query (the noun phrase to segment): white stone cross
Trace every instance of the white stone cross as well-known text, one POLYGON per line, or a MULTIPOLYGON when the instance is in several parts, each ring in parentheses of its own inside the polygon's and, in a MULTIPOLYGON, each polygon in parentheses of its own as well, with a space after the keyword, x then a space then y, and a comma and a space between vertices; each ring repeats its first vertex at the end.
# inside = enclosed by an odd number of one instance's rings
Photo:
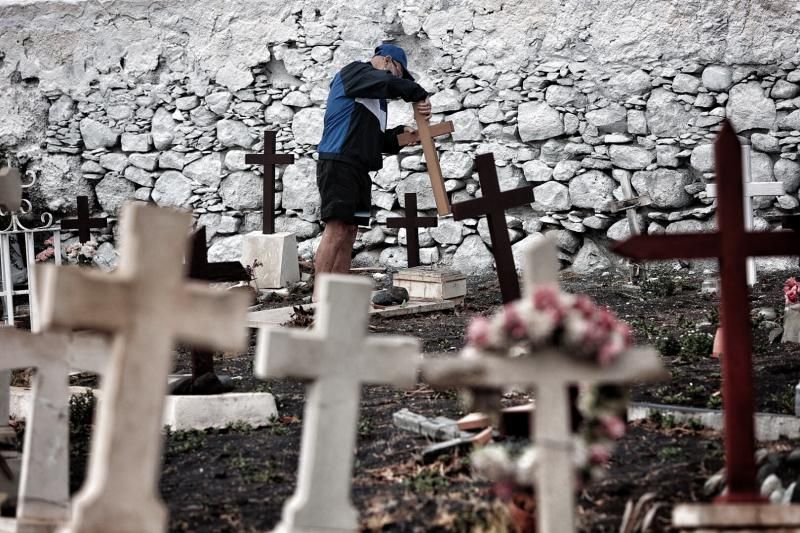
POLYGON ((104 531, 160 533, 167 529, 167 511, 158 494, 163 407, 173 344, 177 341, 208 349, 239 350, 247 346, 245 321, 249 295, 240 291, 218 292, 201 283, 186 283, 183 262, 185 243, 191 220, 191 213, 130 202, 123 209, 121 219, 121 261, 118 270, 111 274, 74 267, 45 266, 42 272, 43 324, 44 329, 91 329, 112 333, 112 347, 108 370, 103 383, 103 398, 99 405, 86 482, 74 501, 70 522, 65 531, 86 533, 104 531))
MULTIPOLYGON (((422 365, 422 379, 432 385, 446 387, 474 387, 494 389, 504 389, 510 386, 535 389, 535 410, 531 416, 531 437, 538 449, 537 466, 534 482, 536 486, 538 531, 550 533, 571 533, 575 531, 574 521, 575 505, 575 475, 570 418, 569 387, 577 383, 591 384, 628 382, 663 378, 665 373, 656 351, 649 348, 632 349, 620 354, 616 362, 607 367, 584 364, 571 359, 562 351, 556 348, 542 350, 533 357, 507 357, 481 353, 475 348, 467 347, 458 358, 425 360, 422 365)), ((530 295, 535 286, 546 284, 557 286, 558 265, 556 248, 552 240, 544 238, 536 241, 525 251, 525 293, 530 295)))
POLYGON ((359 529, 358 514, 351 501, 351 478, 357 428, 361 385, 367 383, 412 387, 415 383, 420 355, 419 341, 411 337, 397 336, 366 336, 372 283, 364 278, 342 275, 320 275, 320 301, 316 308, 315 324, 311 332, 267 327, 260 330, 254 373, 260 378, 290 377, 308 380, 297 487, 294 494, 284 506, 281 522, 275 531, 296 533, 314 531, 355 531, 359 529))
POLYGON ((53 333, 35 334, 10 327, 2 327, 0 331, 0 368, 7 369, 36 367, 32 382, 30 410, 27 414, 25 436, 17 501, 15 531, 52 531, 69 519, 69 373, 70 367, 103 375, 108 360, 110 348, 108 341, 95 335, 53 333))
MULTIPOLYGON (((785 193, 784 182, 751 182, 751 149, 749 145, 742 145, 742 164, 744 187, 743 197, 744 207, 744 222, 746 231, 752 231, 754 222, 752 198, 758 196, 779 196, 785 193)), ((753 286, 757 280, 756 276, 755 257, 747 257, 746 272, 748 285, 753 286)), ((707 184, 706 191, 708 197, 713 198, 717 196, 717 189, 716 184, 707 184)))

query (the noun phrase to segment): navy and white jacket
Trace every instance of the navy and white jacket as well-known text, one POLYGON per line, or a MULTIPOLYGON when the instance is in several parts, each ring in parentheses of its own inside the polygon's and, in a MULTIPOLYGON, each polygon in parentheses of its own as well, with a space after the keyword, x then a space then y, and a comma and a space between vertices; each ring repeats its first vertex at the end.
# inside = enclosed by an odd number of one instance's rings
POLYGON ((337 160, 352 164, 366 171, 377 170, 382 167, 382 153, 398 153, 400 148, 395 137, 403 131, 403 126, 387 130, 387 99, 400 98, 408 102, 417 102, 427 98, 427 92, 415 82, 394 76, 387 71, 374 68, 369 62, 352 62, 337 73, 331 83, 324 120, 324 132, 318 148, 319 159, 337 160))

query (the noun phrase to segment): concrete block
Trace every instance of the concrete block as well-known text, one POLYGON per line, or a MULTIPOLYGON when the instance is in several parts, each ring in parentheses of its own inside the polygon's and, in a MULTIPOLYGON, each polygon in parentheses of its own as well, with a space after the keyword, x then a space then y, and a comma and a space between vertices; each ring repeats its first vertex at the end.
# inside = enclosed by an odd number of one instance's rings
POLYGON ((451 269, 444 269, 427 266, 421 266, 402 270, 393 276, 393 285, 405 288, 408 292, 411 299, 432 300, 448 300, 462 298, 466 295, 466 275, 451 269))
POLYGON ((243 247, 241 261, 245 267, 253 265, 256 260, 261 264, 254 269, 255 282, 260 289, 267 288, 281 288, 300 280, 297 242, 294 234, 285 232, 266 235, 256 231, 246 234, 243 239, 243 247))

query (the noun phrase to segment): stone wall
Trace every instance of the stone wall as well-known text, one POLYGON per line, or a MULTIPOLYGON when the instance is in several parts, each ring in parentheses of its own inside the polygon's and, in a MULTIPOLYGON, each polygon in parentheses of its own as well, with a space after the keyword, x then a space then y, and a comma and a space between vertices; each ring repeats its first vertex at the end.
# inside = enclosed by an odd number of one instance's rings
MULTIPOLYGON (((581 272, 607 268, 613 260, 606 250, 609 241, 628 235, 627 221, 607 211, 609 202, 621 198, 620 177, 628 174, 637 192, 650 194, 654 204, 641 216, 649 233, 704 229, 712 226, 714 209, 703 188, 714 177, 711 142, 721 120, 729 116, 742 136, 752 141, 753 180, 785 182, 786 196, 758 199, 757 229, 775 226, 777 215, 797 209, 800 166, 796 161, 800 130, 800 54, 796 40, 800 9, 779 0, 600 0, 591 4, 580 0, 430 0, 301 2, 253 1, 105 2, 21 0, 0 5, 0 157, 39 177, 33 195, 39 207, 59 214, 72 211, 76 194, 89 194, 95 209, 114 217, 123 201, 132 198, 193 209, 200 223, 207 226, 213 260, 236 258, 243 233, 260 228, 260 171, 244 163, 244 154, 260 150, 263 129, 278 129, 278 151, 295 153, 297 162, 280 173, 277 228, 298 234, 301 255, 310 259, 319 240, 320 226, 313 157, 320 136, 329 80, 338 69, 352 60, 364 60, 381 40, 390 39, 406 48, 413 74, 433 95, 434 121, 453 120, 456 133, 439 143, 442 169, 454 203, 481 194, 473 164, 475 154, 494 152, 503 189, 533 183, 536 202, 508 214, 514 244, 537 232, 556 233, 564 262, 581 272)), ((356 265, 405 265, 404 233, 384 227, 386 217, 401 213, 404 192, 417 191, 421 209, 432 215, 434 204, 420 150, 416 147, 385 159, 384 169, 376 174, 373 195, 376 224, 358 237, 356 265)), ((470 274, 491 269, 486 221, 442 219, 439 227, 421 233, 422 262, 452 265, 470 274)), ((410 105, 394 101, 390 106, 390 125, 413 124, 410 105)), ((107 262, 113 262, 113 234, 101 248, 107 262)))

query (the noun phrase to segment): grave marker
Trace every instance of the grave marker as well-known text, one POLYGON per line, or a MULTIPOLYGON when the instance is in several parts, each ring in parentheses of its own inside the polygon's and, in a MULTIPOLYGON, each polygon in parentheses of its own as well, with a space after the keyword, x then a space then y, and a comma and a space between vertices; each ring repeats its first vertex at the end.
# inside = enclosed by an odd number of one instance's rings
POLYGON ((504 191, 500 190, 492 153, 477 155, 475 159, 481 187, 482 197, 452 205, 454 219, 458 221, 467 218, 478 218, 484 214, 487 218, 492 246, 503 302, 507 303, 520 298, 520 289, 505 217, 505 210, 534 202, 531 186, 504 191))
POLYGON ((20 173, 18 169, 10 167, 4 167, 0 169, 0 215, 9 213, 19 211, 22 205, 22 185, 20 173))
MULTIPOLYGON (((751 159, 750 155, 751 151, 749 145, 742 145, 742 155, 743 203, 744 227, 746 231, 752 231, 754 222, 752 199, 758 196, 778 196, 785 194, 785 188, 783 182, 751 182, 751 159)), ((757 282, 755 260, 753 257, 748 257, 746 261, 746 277, 748 286, 752 286, 757 282)), ((707 184, 706 191, 708 197, 713 198, 718 196, 716 184, 707 184)))
POLYGON ((61 219, 61 229, 72 230, 77 229, 79 234, 79 240, 82 244, 87 242, 92 239, 90 233, 91 229, 107 228, 107 217, 95 218, 91 218, 89 213, 88 196, 77 196, 77 219, 61 219))
POLYGON ((792 232, 747 232, 744 223, 743 188, 741 146, 730 123, 726 119, 715 143, 715 154, 719 195, 717 213, 718 231, 711 233, 654 235, 633 237, 614 246, 615 253, 637 259, 720 258, 720 287, 722 340, 725 356, 723 367, 723 385, 726 463, 729 492, 721 500, 729 502, 757 502, 761 500, 756 482, 754 420, 755 404, 753 386, 751 351, 752 341, 745 261, 747 257, 766 255, 796 255, 800 247, 800 236, 792 232))
POLYGON ((32 393, 31 409, 26 418, 26 427, 16 511, 15 531, 51 531, 69 519, 69 370, 73 368, 103 374, 110 350, 108 342, 98 336, 52 333, 36 334, 13 328, 0 328, 0 368, 9 369, 35 367, 36 371, 32 378, 32 393))
MULTIPOLYGON (((534 483, 536 488, 538 531, 550 533, 571 533, 575 531, 575 479, 571 425, 571 402, 569 388, 576 383, 589 384, 607 384, 663 378, 665 373, 656 351, 648 348, 631 349, 620 354, 615 362, 608 366, 596 366, 571 359, 559 348, 545 348, 532 357, 509 357, 487 354, 473 347, 462 350, 462 357, 446 359, 426 359, 422 365, 422 377, 425 382, 440 387, 467 387, 483 390, 500 390, 515 386, 534 389, 536 409, 531 412, 531 440, 536 443, 538 456, 534 483)), ((525 280, 527 293, 537 286, 546 285, 557 287, 558 260, 556 246, 549 238, 536 241, 526 249, 525 280)))
POLYGON ((259 288, 281 288, 300 280, 300 276, 296 236, 288 232, 275 233, 274 217, 275 213, 274 196, 275 166, 279 164, 290 164, 294 162, 294 156, 290 154, 275 154, 276 136, 274 131, 264 130, 264 152, 260 154, 246 154, 245 163, 263 165, 263 207, 262 211, 263 229, 260 233, 256 231, 246 234, 243 239, 242 264, 252 269, 254 281, 259 288))
MULTIPOLYGON (((638 217, 637 209, 651 204, 651 199, 649 194, 643 194, 635 197, 631 183, 629 173, 625 172, 621 178, 621 184, 623 195, 622 201, 612 203, 611 208, 612 212, 617 213, 621 211, 625 211, 628 223, 630 234, 635 236, 643 233, 638 217)), ((646 274, 642 276, 640 269, 642 265, 630 264, 630 280, 631 282, 642 277, 646 278, 646 274)))
POLYGON ((334 531, 358 531, 358 514, 351 501, 351 479, 359 410, 360 389, 363 383, 386 384, 411 387, 415 384, 420 346, 418 340, 410 337, 388 336, 366 337, 372 282, 358 277, 328 274, 320 277, 320 301, 317 305, 314 327, 311 331, 263 328, 259 332, 255 369, 258 378, 289 377, 308 380, 297 486, 294 494, 284 506, 281 523, 276 529, 283 532, 334 531))
POLYGON ((438 213, 441 216, 449 214, 451 209, 444 182, 434 141, 435 137, 452 133, 454 129, 453 123, 449 121, 431 126, 427 118, 418 111, 418 106, 413 104, 414 114, 417 125, 417 131, 400 134, 397 138, 399 146, 421 143, 438 213))
POLYGON ((392 228, 406 228, 408 267, 410 268, 415 267, 420 265, 419 249, 419 239, 418 228, 438 227, 438 219, 435 217, 419 217, 417 213, 417 200, 416 193, 405 193, 405 206, 406 216, 387 218, 386 223, 387 227, 392 228))
POLYGON ((46 265, 42 270, 43 302, 43 326, 49 329, 89 329, 109 332, 113 337, 110 363, 103 387, 103 400, 99 406, 85 485, 74 499, 71 521, 64 531, 85 533, 107 531, 164 532, 167 525, 167 511, 158 494, 164 400, 173 344, 178 341, 211 349, 240 350, 246 345, 245 322, 247 295, 236 291, 220 293, 198 283, 185 283, 183 263, 185 236, 191 220, 190 213, 142 204, 131 203, 124 206, 121 219, 121 260, 118 270, 111 274, 77 268, 46 265))

